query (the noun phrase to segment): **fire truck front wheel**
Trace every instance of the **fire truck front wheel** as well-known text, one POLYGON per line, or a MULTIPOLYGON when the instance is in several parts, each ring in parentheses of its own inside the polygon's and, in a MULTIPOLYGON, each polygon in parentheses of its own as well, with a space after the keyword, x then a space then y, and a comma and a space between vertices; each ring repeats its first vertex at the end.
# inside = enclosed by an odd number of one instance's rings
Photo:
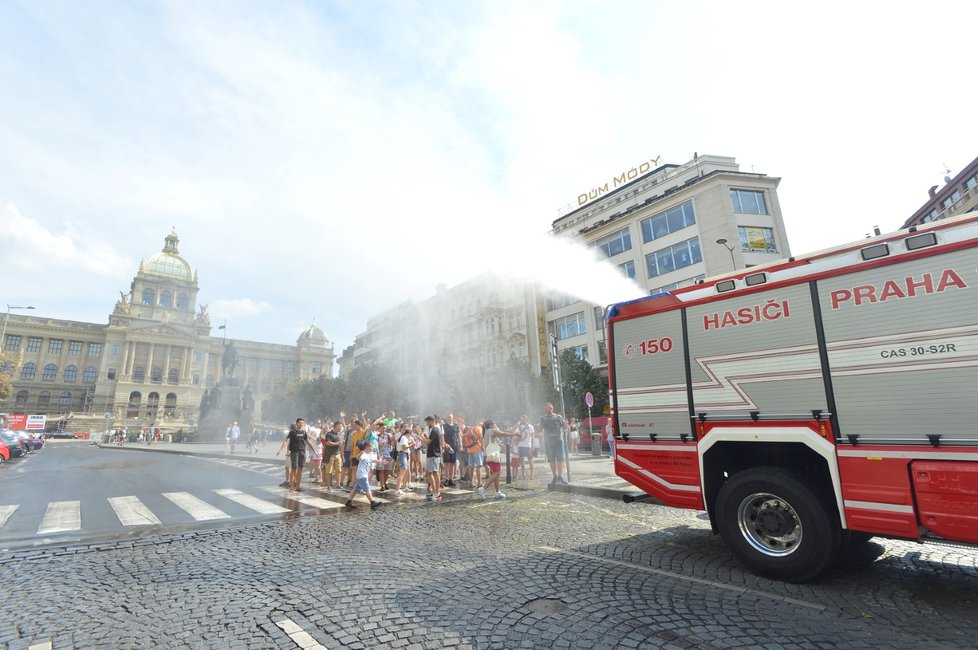
POLYGON ((840 525, 830 506, 813 491, 800 476, 777 467, 762 467, 743 471, 729 478, 720 489, 716 502, 716 520, 721 536, 743 563, 756 574, 791 582, 804 582, 816 576, 832 562, 839 548, 841 537, 840 525))

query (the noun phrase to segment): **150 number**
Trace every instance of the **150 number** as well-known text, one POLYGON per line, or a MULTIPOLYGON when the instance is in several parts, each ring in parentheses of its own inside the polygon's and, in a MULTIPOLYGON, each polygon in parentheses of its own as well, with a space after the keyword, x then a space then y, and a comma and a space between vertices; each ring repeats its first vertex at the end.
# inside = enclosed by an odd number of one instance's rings
POLYGON ((659 339, 651 339, 643 341, 639 344, 640 351, 642 355, 653 355, 661 352, 666 353, 672 350, 673 346, 672 338, 666 337, 659 339))

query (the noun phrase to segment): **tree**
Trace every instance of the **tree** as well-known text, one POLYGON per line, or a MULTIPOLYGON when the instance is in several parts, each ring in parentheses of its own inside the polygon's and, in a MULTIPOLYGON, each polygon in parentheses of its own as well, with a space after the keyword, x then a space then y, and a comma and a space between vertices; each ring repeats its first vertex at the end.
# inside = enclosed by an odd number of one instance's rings
POLYGON ((594 397, 594 406, 591 410, 592 415, 600 415, 608 404, 608 385, 604 377, 585 359, 578 359, 573 350, 568 349, 561 352, 561 380, 567 412, 564 416, 579 419, 587 417, 587 407, 585 401, 586 392, 591 392, 594 397))
POLYGON ((0 356, 0 400, 6 400, 12 392, 13 387, 12 380, 14 374, 20 366, 21 359, 16 355, 8 353, 2 353, 0 356))

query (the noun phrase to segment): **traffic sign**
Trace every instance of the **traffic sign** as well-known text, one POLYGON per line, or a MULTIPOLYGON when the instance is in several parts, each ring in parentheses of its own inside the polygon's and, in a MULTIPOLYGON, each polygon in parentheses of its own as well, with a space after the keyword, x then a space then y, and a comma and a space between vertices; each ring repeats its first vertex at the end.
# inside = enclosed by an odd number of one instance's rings
POLYGON ((593 407, 594 403, 594 398, 593 394, 589 391, 588 391, 585 396, 585 400, 586 404, 589 409, 593 407))

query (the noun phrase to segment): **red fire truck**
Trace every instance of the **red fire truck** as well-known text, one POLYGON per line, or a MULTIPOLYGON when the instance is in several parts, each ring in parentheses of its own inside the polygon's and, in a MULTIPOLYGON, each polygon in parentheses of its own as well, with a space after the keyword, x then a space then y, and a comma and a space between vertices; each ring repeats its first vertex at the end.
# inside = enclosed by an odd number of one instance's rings
POLYGON ((707 510, 713 528, 748 568, 761 575, 796 582, 813 579, 850 545, 876 537, 978 544, 978 217, 966 216, 917 227, 838 248, 713 278, 690 287, 611 306, 608 312, 609 381, 615 436, 615 465, 617 474, 668 506, 707 510))

